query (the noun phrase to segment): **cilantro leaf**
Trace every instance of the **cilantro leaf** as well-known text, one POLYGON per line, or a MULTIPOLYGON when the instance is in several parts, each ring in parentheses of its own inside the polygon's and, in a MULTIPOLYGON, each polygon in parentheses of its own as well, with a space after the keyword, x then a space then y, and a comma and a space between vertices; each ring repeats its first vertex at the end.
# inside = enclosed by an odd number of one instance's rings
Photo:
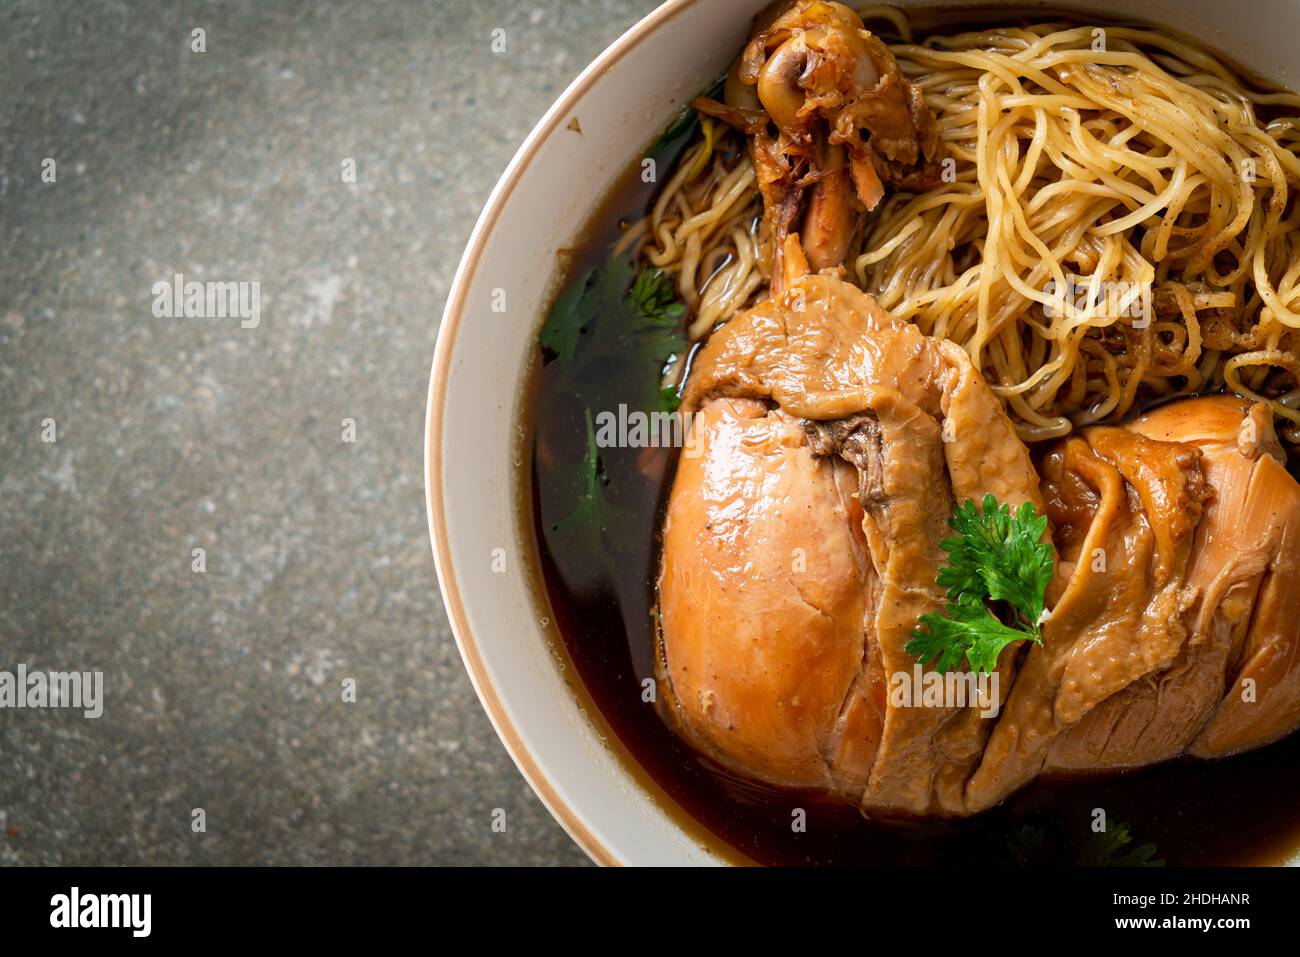
POLYGON ((905 646, 905 651, 917 655, 923 665, 935 660, 935 670, 943 672, 958 670, 964 654, 973 671, 994 672, 1002 649, 1011 642, 1033 637, 1023 631, 1003 624, 977 599, 966 599, 948 605, 944 614, 930 613, 921 616, 919 628, 913 632, 913 638, 905 646))
POLYGON ((948 564, 938 572, 936 583, 946 588, 949 602, 943 614, 931 613, 923 615, 904 651, 917 655, 923 665, 934 660, 936 671, 956 671, 964 655, 974 671, 994 671, 1002 649, 1012 641, 1024 639, 1041 643, 1040 621, 1045 607, 1045 593, 1054 571, 1052 547, 1041 540, 1047 528, 1047 517, 1038 515, 1032 503, 1023 503, 1017 512, 986 494, 981 507, 969 500, 957 508, 948 523, 959 535, 944 539, 940 546, 948 553, 948 564), (991 612, 985 602, 1005 602, 1015 614, 1015 627, 1007 625, 991 612))
POLYGON ((562 361, 567 361, 573 358, 586 320, 580 307, 590 288, 594 271, 588 271, 581 279, 564 290, 556 301, 539 335, 540 344, 562 361))
POLYGON ((654 326, 669 326, 675 328, 684 310, 684 305, 676 300, 675 290, 672 281, 662 270, 646 268, 639 272, 629 293, 631 303, 643 321, 654 326))
POLYGON ((1044 862, 1052 845, 1044 828, 1030 824, 1023 824, 1013 831, 1007 841, 1007 846, 1012 863, 1023 866, 1044 862))
POLYGON ((1132 842, 1131 829, 1127 823, 1116 822, 1105 831, 1094 833, 1080 861, 1084 866, 1113 867, 1165 867, 1166 861, 1154 857, 1157 851, 1156 845, 1152 843, 1143 844, 1125 851, 1126 847, 1132 842))
POLYGON ((970 500, 957 508, 949 524, 960 536, 945 539, 940 545, 949 554, 949 565, 939 572, 937 583, 948 588, 949 599, 959 600, 968 596, 1009 602, 1019 614, 1023 623, 1036 631, 1044 606, 1044 595, 1053 573, 1052 547, 1041 540, 1047 526, 1047 516, 1038 516, 1032 503, 1025 502, 1015 514, 1007 504, 999 505, 991 494, 985 496, 981 510, 970 500))
POLYGON ((539 342, 562 362, 572 361, 579 350, 580 341, 584 334, 593 331, 595 322, 605 310, 620 303, 626 293, 633 276, 633 267, 629 257, 612 255, 602 263, 590 269, 578 279, 565 288, 557 299, 539 335, 539 342))
MULTIPOLYGON (((639 272, 628 295, 628 302, 634 315, 632 323, 633 335, 631 343, 639 355, 647 357, 647 363, 655 368, 657 385, 666 362, 686 348, 687 342, 679 327, 686 307, 676 299, 675 287, 671 278, 659 269, 644 268, 639 272)), ((652 395, 649 391, 638 392, 637 401, 644 410, 675 411, 680 403, 676 390, 670 387, 658 387, 652 395)))
POLYGON ((586 431, 586 451, 580 468, 571 473, 573 485, 567 497, 573 502, 572 510, 552 525, 548 538, 552 547, 568 553, 572 550, 579 553, 594 554, 601 548, 601 534, 611 531, 618 533, 625 530, 626 511, 612 501, 609 495, 609 480, 604 471, 596 439, 590 408, 584 411, 586 431))
POLYGON ((1133 841, 1130 825, 1118 822, 1112 823, 1106 831, 1090 833, 1087 842, 1079 846, 1065 839, 1060 818, 1053 818, 1044 825, 1036 824, 1022 824, 1010 832, 1006 842, 1009 863, 1021 866, 1070 865, 1092 867, 1165 867, 1167 862, 1156 857, 1157 847, 1153 842, 1130 847, 1133 841))
POLYGON ((666 363, 685 349, 687 341, 680 327, 685 306, 677 300, 673 280, 659 269, 644 268, 637 272, 630 256, 615 253, 567 287, 557 299, 539 335, 539 342, 549 354, 548 360, 561 362, 575 391, 588 407, 611 411, 624 402, 630 409, 648 412, 660 410, 672 411, 674 406, 661 389, 661 375, 666 363), (630 374, 612 377, 607 374, 610 367, 630 370, 630 374))
MULTIPOLYGON (((652 156, 666 152, 675 145, 692 139, 700 120, 700 115, 695 108, 687 106, 675 117, 652 144, 646 154, 652 156)), ((725 76, 715 82, 716 83, 701 95, 708 99, 720 99, 725 92, 725 76)))

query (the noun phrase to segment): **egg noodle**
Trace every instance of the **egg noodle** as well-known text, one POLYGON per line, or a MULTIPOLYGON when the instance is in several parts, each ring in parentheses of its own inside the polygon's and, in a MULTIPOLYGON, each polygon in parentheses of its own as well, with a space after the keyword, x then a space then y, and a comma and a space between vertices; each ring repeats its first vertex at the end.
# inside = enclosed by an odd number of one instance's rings
MULTIPOLYGON (((979 366, 1027 442, 1052 438, 1089 423, 1116 420, 1161 397, 1223 389, 1270 403, 1290 443, 1300 442, 1300 208, 1300 95, 1252 89, 1219 59, 1191 45, 1146 29, 1047 24, 927 36, 918 44, 905 13, 886 6, 859 10, 867 26, 886 40, 906 77, 920 86, 934 114, 948 159, 943 183, 922 193, 893 192, 860 224, 846 265, 848 276, 895 315, 963 346, 979 366)), ((691 312, 689 335, 694 342, 766 293, 768 274, 755 173, 739 135, 705 116, 699 137, 682 155, 648 217, 628 232, 646 262, 668 271, 691 312)))

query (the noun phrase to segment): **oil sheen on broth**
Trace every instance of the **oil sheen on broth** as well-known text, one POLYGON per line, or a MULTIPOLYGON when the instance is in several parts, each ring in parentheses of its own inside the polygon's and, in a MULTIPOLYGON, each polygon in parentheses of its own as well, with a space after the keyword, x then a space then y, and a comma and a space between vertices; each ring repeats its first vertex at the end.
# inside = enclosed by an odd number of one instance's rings
MULTIPOLYGON (((661 521, 678 453, 672 448, 601 448, 599 482, 619 522, 602 536, 602 548, 574 548, 555 533, 564 518, 588 443, 584 396, 606 396, 601 408, 617 408, 620 383, 646 372, 630 353, 603 355, 600 364, 575 370, 539 350, 527 392, 525 414, 532 426, 528 494, 522 513, 538 547, 537 597, 550 608, 565 652, 596 707, 636 763, 690 817, 717 839, 717 850, 765 864, 912 865, 979 862, 1032 865, 1108 865, 1158 859, 1172 865, 1281 864, 1300 846, 1300 734, 1256 751, 1217 762, 1178 760, 1140 771, 1083 779, 1041 778, 982 816, 953 822, 881 823, 864 819, 857 810, 810 794, 778 790, 734 777, 689 748, 665 725, 654 703, 644 701, 644 680, 655 675, 654 593, 661 521), (1105 808, 1111 841, 1092 832, 1096 808, 1105 808), (807 816, 803 830, 792 827, 798 808, 807 816), (1126 827, 1128 841, 1115 841, 1117 824, 1126 827)), ((605 260, 625 224, 640 219, 653 203, 659 184, 643 182, 639 161, 625 172, 586 226, 576 247, 563 253, 561 295, 605 260)), ((996 11, 932 12, 923 27, 949 29, 1025 19, 1002 7, 996 11)), ((659 170, 668 170, 690 141, 680 136, 654 153, 659 170)), ((1070 19, 1037 11, 1034 20, 1070 19)))

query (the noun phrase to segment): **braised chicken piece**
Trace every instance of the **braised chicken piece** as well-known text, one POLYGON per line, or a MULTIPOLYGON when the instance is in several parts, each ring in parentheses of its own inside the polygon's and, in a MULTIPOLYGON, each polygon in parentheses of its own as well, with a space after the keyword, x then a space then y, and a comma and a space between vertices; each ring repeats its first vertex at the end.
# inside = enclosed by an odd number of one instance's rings
MULTIPOLYGON (((904 650, 920 615, 943 608, 945 591, 934 581, 946 555, 940 547, 954 503, 992 493, 1004 502, 1042 504, 1037 475, 1009 420, 963 351, 893 319, 861 291, 834 276, 792 276, 784 298, 762 303, 715 334, 697 359, 682 405, 694 418, 698 456, 683 456, 668 507, 660 581, 664 695, 672 719, 697 747, 734 771, 781 786, 826 788, 880 814, 962 813, 962 789, 991 727, 973 709, 892 708, 885 693, 888 675, 911 670, 916 660, 904 650)), ((1010 687, 1016 653, 1008 648, 1000 687, 1010 687)), ((802 259, 792 236, 789 262, 802 259)))
POLYGON ((1037 470, 997 400, 961 348, 895 320, 861 290, 831 275, 810 275, 796 237, 787 239, 785 290, 717 331, 697 358, 684 395, 699 454, 682 457, 668 506, 659 579, 661 690, 667 718, 698 750, 736 773, 776 786, 823 789, 875 816, 962 816, 985 810, 1041 774, 1146 766, 1184 753, 1211 758, 1267 744, 1300 726, 1300 486, 1288 475, 1267 407, 1228 397, 1182 400, 1121 427, 1091 427, 1048 448, 1037 470), (1027 502, 1048 515, 1056 560, 1041 644, 1018 640, 1006 646, 997 664, 999 694, 993 706, 904 707, 887 692, 894 675, 922 671, 905 647, 922 615, 943 609, 946 591, 936 583, 954 506, 989 495, 1014 506, 1027 502))
POLYGON ((917 191, 939 183, 941 150, 936 124, 918 86, 906 81, 889 49, 866 29, 860 17, 845 5, 817 0, 804 0, 775 7, 756 21, 754 33, 729 74, 723 103, 700 97, 692 106, 741 130, 747 136, 764 207, 764 243, 774 296, 781 292, 785 238, 798 230, 809 262, 815 272, 844 263, 861 210, 873 210, 884 196, 886 184, 917 191))
POLYGON ((1224 396, 1173 404, 1136 420, 1129 428, 1149 437, 1180 442, 1198 449, 1206 479, 1215 491, 1198 530, 1189 582, 1202 598, 1194 608, 1195 633, 1214 649, 1215 680, 1209 689, 1214 707, 1206 708, 1211 715, 1188 746, 1189 753, 1203 757, 1222 756, 1262 746, 1287 735, 1300 724, 1300 589, 1292 576, 1300 566, 1300 491, 1285 467, 1285 455, 1273 429, 1272 414, 1265 404, 1224 396))
MULTIPOLYGON (((662 615, 673 679, 664 683, 686 736, 701 750, 746 774, 791 787, 835 789, 836 782, 823 753, 835 747, 836 726, 843 704, 857 683, 863 656, 863 624, 873 579, 856 491, 856 474, 846 462, 814 456, 798 420, 753 399, 719 398, 708 402, 694 425, 704 440, 700 455, 681 458, 677 481, 684 494, 675 498, 665 535, 662 615)), ((851 737, 872 740, 880 734, 864 728, 851 737)), ((870 722, 875 709, 860 717, 870 722)))
MULTIPOLYGON (((1044 489, 1060 555, 1056 577, 1062 590, 1045 626, 1042 645, 1031 648, 977 771, 966 787, 970 810, 988 808, 1047 768, 1078 770, 1137 766, 1177 755, 1185 748, 1199 722, 1171 745, 1149 725, 1153 716, 1141 707, 1129 712, 1130 698, 1161 674, 1168 675, 1190 638, 1186 617, 1197 595, 1186 579, 1195 531, 1208 493, 1196 449, 1176 443, 1156 442, 1122 428, 1098 427, 1068 439, 1050 451, 1043 464, 1044 489)), ((1161 712, 1161 721, 1171 724, 1174 715, 1161 712)))
POLYGON ((1186 753, 1203 757, 1223 756, 1272 742, 1300 726, 1300 593, 1288 573, 1300 558, 1300 487, 1287 472, 1267 406, 1232 397, 1183 399, 1118 428, 1094 427, 1053 447, 1042 463, 1044 491, 1060 554, 1058 581, 1064 586, 1039 647, 1032 647, 975 775, 966 787, 969 810, 982 811, 1040 772, 1113 770, 1149 765, 1186 753))

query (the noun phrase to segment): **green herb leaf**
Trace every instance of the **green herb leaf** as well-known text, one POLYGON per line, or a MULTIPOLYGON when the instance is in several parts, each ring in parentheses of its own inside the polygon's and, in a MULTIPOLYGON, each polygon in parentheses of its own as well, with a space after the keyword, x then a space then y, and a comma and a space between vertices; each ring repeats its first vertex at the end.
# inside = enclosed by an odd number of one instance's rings
POLYGON ((597 443, 590 408, 584 412, 587 444, 581 467, 572 473, 573 484, 568 497, 573 503, 572 510, 552 526, 549 538, 553 548, 569 553, 572 549, 578 553, 594 554, 601 548, 601 535, 608 531, 620 533, 626 530, 626 512, 610 499, 610 483, 604 471, 597 443))
POLYGON ((613 255, 566 288, 557 300, 539 336, 539 342, 558 361, 565 364, 575 388, 585 390, 584 401, 588 407, 611 411, 623 402, 631 409, 649 412, 663 407, 660 381, 665 364, 687 346, 680 326, 685 307, 676 300, 673 280, 659 269, 645 268, 636 273, 628 255, 613 255), (593 366, 636 370, 629 376, 595 375, 593 366))
POLYGON ((935 661, 935 669, 942 672, 958 670, 964 654, 974 672, 992 672, 996 670, 998 657, 1005 646, 1014 641, 1035 637, 1019 629, 1009 627, 997 619, 980 600, 964 599, 957 603, 950 603, 944 614, 928 613, 920 618, 920 628, 913 632, 913 638, 905 646, 905 651, 917 655, 922 665, 935 661))
POLYGON ((924 614, 904 650, 917 655, 923 665, 934 660, 936 671, 956 671, 964 655, 973 671, 995 671, 1000 652, 1010 642, 1023 639, 1041 643, 1040 619, 1044 610, 1046 589, 1053 575, 1054 564, 1051 546, 1041 540, 1047 526, 1047 516, 1039 516, 1031 503, 1024 503, 1015 514, 1007 503, 1000 506, 992 495, 985 495, 981 510, 972 500, 958 506, 948 524, 960 535, 947 538, 940 545, 948 554, 948 564, 938 572, 937 583, 946 588, 950 601, 943 614, 924 614), (1008 626, 990 611, 985 602, 1005 602, 1015 613, 1016 627, 1008 626))
POLYGON ((1013 830, 1007 841, 1007 846, 1012 863, 1022 866, 1045 862, 1052 845, 1044 828, 1030 824, 1023 824, 1013 830))
POLYGON ((587 272, 580 280, 570 285, 557 299, 539 336, 539 342, 560 360, 565 361, 572 359, 588 317, 584 313, 581 307, 590 289, 594 270, 587 272))
POLYGON ((1110 867, 1165 867, 1166 861, 1154 858, 1157 851, 1156 845, 1152 843, 1142 844, 1125 852, 1125 848, 1133 841, 1129 824, 1116 822, 1105 831, 1094 833, 1079 863, 1087 866, 1110 867))
POLYGON ((649 412, 665 408, 660 382, 665 364, 687 346, 679 326, 686 307, 676 300, 673 280, 659 269, 645 268, 636 273, 629 255, 613 255, 572 283, 558 297, 539 335, 539 342, 549 354, 548 361, 560 361, 588 407, 611 411, 623 402, 631 409, 649 412), (634 370, 630 376, 591 375, 596 365, 634 370))
POLYGON ((1125 823, 1113 823, 1106 831, 1090 833, 1087 842, 1080 847, 1072 847, 1064 838, 1064 830, 1060 818, 1054 818, 1045 826, 1034 824, 1023 824, 1010 831, 1007 842, 1010 863, 1021 866, 1058 866, 1067 864, 1079 866, 1102 867, 1165 867, 1167 862, 1155 856, 1158 852, 1155 844, 1148 843, 1129 848, 1133 840, 1130 826, 1125 823))
POLYGON ((948 597, 955 600, 972 597, 1009 602, 1017 611, 1023 624, 1036 632, 1044 606, 1044 595, 1053 573, 1052 547, 1041 540, 1047 526, 1047 516, 1038 516, 1032 503, 1025 503, 1013 514, 1008 504, 999 505, 991 494, 985 496, 981 510, 970 500, 957 508, 949 524, 960 536, 945 539, 941 546, 949 555, 949 565, 940 571, 937 582, 948 589, 948 597))
MULTIPOLYGON (((669 124, 651 145, 647 155, 655 155, 665 151, 677 143, 693 136, 699 124, 699 112, 688 105, 669 124)), ((706 98, 717 100, 723 96, 725 88, 725 76, 716 82, 713 86, 702 94, 706 98)))
POLYGON ((640 319, 650 325, 675 327, 684 311, 684 306, 676 300, 675 290, 671 280, 662 270, 646 268, 639 271, 629 294, 629 298, 640 319))
POLYGON ((593 330, 595 321, 606 311, 617 308, 626 295, 633 276, 633 266, 629 257, 611 255, 606 261, 591 269, 567 287, 557 299, 539 335, 539 342, 563 362, 571 361, 577 353, 583 335, 593 330))

